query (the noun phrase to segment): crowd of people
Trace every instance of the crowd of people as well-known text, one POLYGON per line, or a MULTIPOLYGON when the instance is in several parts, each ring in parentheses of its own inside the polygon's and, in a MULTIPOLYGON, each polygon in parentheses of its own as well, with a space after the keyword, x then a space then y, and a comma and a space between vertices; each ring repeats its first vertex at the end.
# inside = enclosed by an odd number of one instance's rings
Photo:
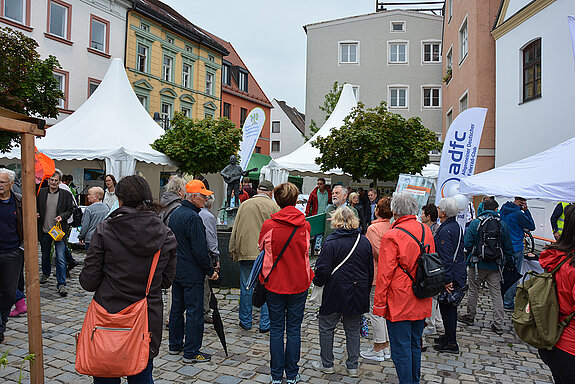
MULTIPOLYGON (((230 237, 229 255, 239 266, 240 293, 238 315, 239 327, 249 331, 253 326, 252 287, 247 286, 248 278, 260 253, 264 259, 257 279, 265 288, 265 303, 260 309, 258 331, 269 334, 271 384, 300 382, 301 328, 310 286, 322 292, 317 318, 320 359, 311 365, 322 373, 335 373, 334 336, 339 322, 344 326, 346 351, 345 370, 350 377, 359 377, 359 357, 379 362, 392 359, 400 383, 419 383, 421 374, 421 358, 424 335, 438 334, 433 347, 439 353, 459 354, 457 324, 474 325, 480 286, 487 285, 493 310, 491 332, 502 335, 505 311, 513 309, 515 284, 501 295, 502 266, 515 266, 520 272, 523 261, 523 232, 535 227, 525 199, 518 197, 500 207, 493 197, 484 198, 479 215, 462 228, 456 219, 459 209, 456 199, 449 197, 420 208, 412 194, 401 191, 378 199, 376 190, 352 192, 340 184, 329 188, 324 179, 319 179, 304 213, 295 207, 300 190, 290 182, 274 186, 270 181, 261 181, 253 191, 248 180, 238 193, 242 197, 230 237), (441 292, 437 296, 417 298, 413 286, 421 253, 437 253, 444 270, 441 292), (368 349, 360 350, 360 331, 363 315, 370 320, 374 342, 368 349), (307 216, 313 216, 325 212, 325 232, 312 238, 307 216), (466 312, 457 313, 468 290, 466 312), (309 258, 318 251, 314 269, 309 258)), ((130 175, 118 181, 111 175, 105 175, 105 188, 90 187, 78 237, 87 252, 79 279, 83 289, 94 293, 94 300, 112 314, 145 297, 148 277, 156 252, 160 255, 147 296, 150 339, 148 367, 128 379, 128 383, 153 383, 153 359, 158 355, 164 327, 168 328, 168 350, 171 355, 182 355, 182 363, 210 362, 211 356, 202 350, 204 325, 213 321, 210 314, 211 281, 219 279, 220 267, 216 221, 210 210, 215 198, 205 179, 188 181, 172 175, 159 202, 155 200, 145 178, 130 175), (163 293, 169 293, 165 309, 163 293)), ((0 343, 13 305, 23 301, 23 268, 21 196, 11 189, 15 180, 14 172, 0 168, 0 230, 4 235, 0 239, 0 343)), ((71 218, 77 202, 71 192, 61 187, 62 173, 57 170, 38 194, 38 231, 42 254, 41 285, 49 281, 53 257, 56 262, 56 288, 61 296, 66 296, 67 246, 71 218), (66 235, 57 241, 49 233, 58 225, 66 235)), ((557 244, 551 245, 540 255, 541 267, 550 270, 566 257, 572 258, 556 275, 561 317, 575 311, 573 292, 575 281, 575 207, 560 202, 561 210, 556 219, 557 244)), ((575 323, 569 323, 554 349, 538 351, 558 383, 575 381, 575 323)), ((94 383, 120 383, 120 378, 94 377, 94 383)))

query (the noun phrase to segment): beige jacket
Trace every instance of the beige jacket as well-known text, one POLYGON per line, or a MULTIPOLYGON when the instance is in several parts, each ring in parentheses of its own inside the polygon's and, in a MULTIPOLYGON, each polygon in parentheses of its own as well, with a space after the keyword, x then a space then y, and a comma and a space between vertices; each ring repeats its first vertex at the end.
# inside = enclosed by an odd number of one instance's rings
POLYGON ((233 261, 255 260, 260 252, 258 244, 259 236, 262 226, 265 220, 270 219, 272 215, 280 210, 279 206, 270 198, 264 194, 258 194, 243 202, 239 207, 234 224, 229 243, 229 252, 233 261))

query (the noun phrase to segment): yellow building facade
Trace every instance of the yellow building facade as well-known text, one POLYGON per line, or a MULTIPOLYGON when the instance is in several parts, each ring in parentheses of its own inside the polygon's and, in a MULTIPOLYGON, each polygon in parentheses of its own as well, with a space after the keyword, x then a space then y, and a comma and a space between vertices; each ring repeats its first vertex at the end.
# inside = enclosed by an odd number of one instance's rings
POLYGON ((136 1, 136 7, 128 12, 125 64, 128 77, 139 100, 149 113, 167 129, 175 111, 179 111, 191 118, 202 119, 208 116, 219 117, 221 104, 221 73, 222 57, 228 54, 228 51, 172 9, 157 1, 149 0, 144 3, 136 1))

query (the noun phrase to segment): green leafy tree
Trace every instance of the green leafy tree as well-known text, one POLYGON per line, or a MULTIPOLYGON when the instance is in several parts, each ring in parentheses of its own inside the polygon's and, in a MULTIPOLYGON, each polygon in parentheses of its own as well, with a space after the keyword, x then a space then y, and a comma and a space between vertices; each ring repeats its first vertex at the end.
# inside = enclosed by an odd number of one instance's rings
POLYGON ((226 118, 197 120, 185 117, 180 113, 176 113, 171 123, 171 128, 152 144, 153 148, 165 154, 177 164, 180 172, 186 173, 197 176, 203 173, 217 173, 229 163, 230 156, 237 153, 242 136, 242 131, 236 128, 234 123, 226 118))
MULTIPOLYGON (((330 117, 340 97, 343 87, 346 83, 340 85, 337 81, 333 84, 332 88, 325 96, 323 105, 317 107, 326 114, 324 119, 324 123, 330 117)), ((315 121, 311 118, 309 129, 310 127, 310 136, 308 137, 304 135, 305 140, 308 141, 320 128, 315 121)))
POLYGON ((316 139, 312 144, 320 150, 321 156, 315 160, 324 172, 338 167, 351 176, 356 182, 363 178, 372 179, 376 187, 377 180, 388 181, 396 181, 400 173, 419 173, 425 165, 429 164, 429 153, 433 150, 441 150, 442 144, 437 141, 434 133, 423 126, 419 117, 414 117, 406 119, 400 115, 388 111, 384 101, 378 107, 365 109, 364 103, 360 103, 344 121, 344 125, 337 129, 332 129, 331 134, 326 137, 316 139))
MULTIPOLYGON (((64 95, 59 89, 59 85, 53 74, 54 68, 61 68, 55 56, 50 56, 42 61, 36 49, 38 45, 35 40, 26 36, 20 32, 4 27, 0 27, 0 50, 1 54, 0 65, 0 106, 20 113, 47 118, 57 118, 59 101, 64 95)), ((19 140, 19 135, 12 132, 0 131, 0 153, 8 152, 19 140)))

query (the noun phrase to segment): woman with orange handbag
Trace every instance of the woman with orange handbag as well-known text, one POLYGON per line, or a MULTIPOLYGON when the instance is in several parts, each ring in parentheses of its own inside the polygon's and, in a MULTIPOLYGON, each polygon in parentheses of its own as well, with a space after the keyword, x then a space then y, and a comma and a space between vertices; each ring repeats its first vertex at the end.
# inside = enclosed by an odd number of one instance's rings
MULTIPOLYGON (((91 243, 85 261, 85 266, 80 275, 80 283, 85 290, 95 292, 94 301, 110 314, 118 313, 135 303, 147 296, 147 305, 148 329, 151 336, 147 366, 142 371, 128 376, 128 384, 152 384, 153 359, 157 356, 162 335, 162 301, 161 290, 169 288, 175 275, 177 242, 174 235, 163 223, 158 214, 162 207, 154 201, 149 185, 144 178, 137 176, 128 176, 118 182, 115 191, 119 201, 120 208, 114 211, 106 220, 99 224, 92 236, 91 243), (157 265, 154 269, 155 254, 160 251, 157 265), (147 284, 150 293, 146 296, 147 284)), ((113 372, 107 372, 104 377, 94 377, 94 384, 119 384, 122 373, 115 377, 113 372)), ((108 356, 91 356, 92 359, 101 360, 101 365, 106 367, 108 356)))

